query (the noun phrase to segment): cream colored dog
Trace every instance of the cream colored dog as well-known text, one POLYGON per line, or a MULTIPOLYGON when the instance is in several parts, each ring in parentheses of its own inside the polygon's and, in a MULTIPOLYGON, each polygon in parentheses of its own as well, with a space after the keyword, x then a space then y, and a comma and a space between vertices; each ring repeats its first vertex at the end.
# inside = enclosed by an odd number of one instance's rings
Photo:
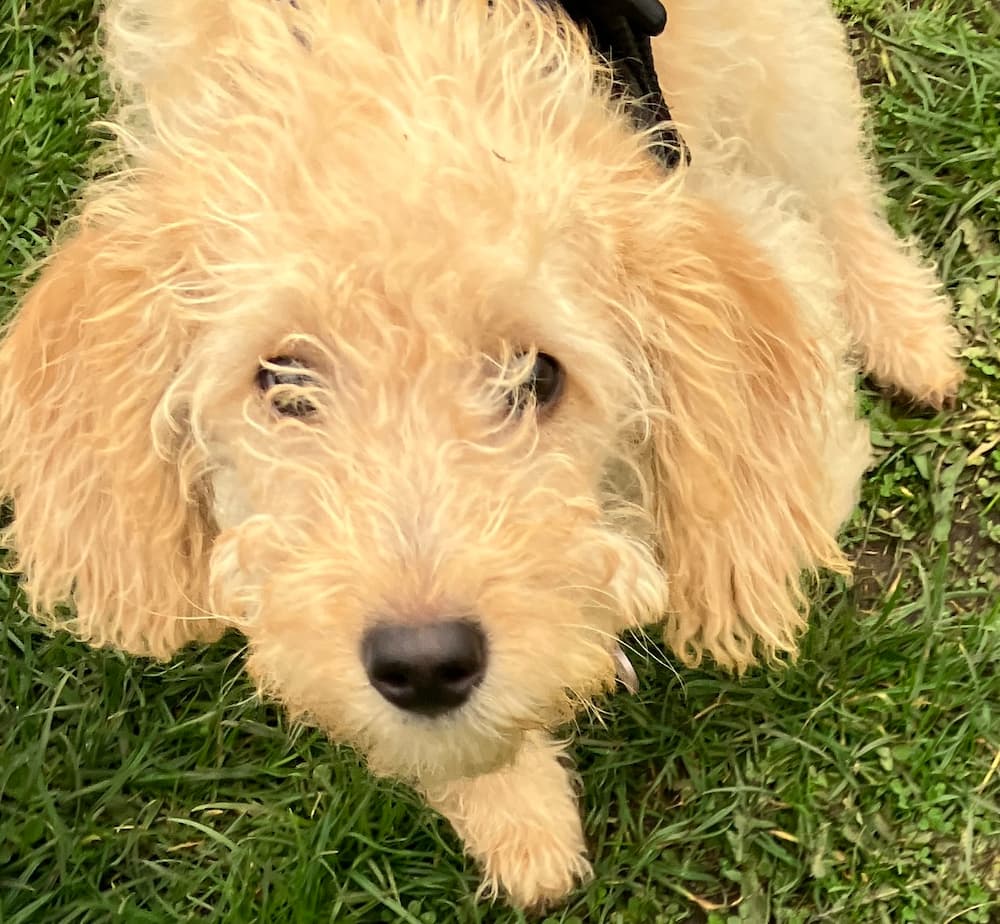
POLYGON ((691 168, 665 173, 631 123, 578 29, 524 0, 304 0, 116 0, 107 11, 108 65, 119 87, 117 170, 90 186, 81 212, 10 326, 0 352, 0 492, 14 497, 16 517, 9 536, 36 610, 90 642, 162 658, 235 625, 249 640, 248 670, 263 691, 366 755, 374 771, 411 781, 453 824, 496 888, 524 906, 561 898, 589 868, 571 777, 549 732, 614 682, 616 634, 660 620, 679 659, 737 669, 793 651, 805 617, 802 571, 847 568, 836 539, 869 458, 865 426, 855 418, 853 355, 882 382, 936 405, 957 388, 956 340, 934 275, 908 254, 884 222, 862 141, 860 97, 841 31, 824 0, 670 0, 670 26, 655 48, 665 94, 693 154, 691 168), (73 597, 71 620, 57 606, 73 597))

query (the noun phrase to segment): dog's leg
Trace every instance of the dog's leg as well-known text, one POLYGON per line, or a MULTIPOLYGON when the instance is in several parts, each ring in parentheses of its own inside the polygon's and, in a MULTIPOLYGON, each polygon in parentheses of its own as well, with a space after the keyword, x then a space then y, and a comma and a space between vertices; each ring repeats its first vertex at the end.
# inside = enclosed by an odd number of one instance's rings
POLYGON ((951 302, 943 293, 934 272, 915 255, 907 250, 872 205, 874 198, 859 182, 854 190, 843 193, 828 209, 822 221, 834 246, 845 284, 843 305, 852 334, 863 355, 865 370, 883 385, 895 388, 928 405, 940 406, 954 395, 964 373, 957 360, 960 339, 950 320, 951 302))
POLYGON ((843 282, 842 310, 866 369, 883 384, 903 391, 934 406, 953 395, 963 374, 956 360, 960 341, 949 320, 950 306, 934 273, 894 233, 883 216, 879 183, 866 155, 864 111, 856 69, 846 46, 844 30, 831 11, 828 0, 751 0, 735 5, 725 0, 672 0, 668 31, 653 46, 667 100, 693 147, 694 171, 714 158, 720 142, 740 151, 740 168, 779 178, 799 192, 804 209, 816 220, 832 248, 843 282))
POLYGON ((502 888, 515 904, 524 907, 538 907, 560 899, 590 873, 580 815, 570 770, 560 761, 563 747, 539 733, 530 735, 511 767, 473 778, 427 787, 424 793, 430 805, 447 817, 465 844, 467 851, 480 862, 485 872, 484 889, 494 896, 502 888))

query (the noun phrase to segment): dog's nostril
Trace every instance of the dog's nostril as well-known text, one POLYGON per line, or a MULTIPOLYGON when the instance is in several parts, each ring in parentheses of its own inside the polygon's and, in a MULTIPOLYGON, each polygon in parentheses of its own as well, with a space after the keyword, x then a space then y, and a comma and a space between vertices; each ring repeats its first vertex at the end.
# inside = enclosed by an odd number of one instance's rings
POLYGON ((449 663, 442 665, 437 674, 441 682, 448 684, 460 684, 465 682, 470 675, 477 669, 473 666, 465 663, 449 663))
POLYGON ((485 675, 487 656, 485 635, 478 626, 466 619, 419 626, 381 624, 368 631, 362 640, 361 653, 363 664, 372 685, 385 699, 404 710, 429 716, 436 716, 461 706, 485 675))
POLYGON ((378 682, 388 687, 399 688, 405 688, 408 683, 407 676, 405 668, 395 665, 385 670, 377 670, 377 677, 378 682))

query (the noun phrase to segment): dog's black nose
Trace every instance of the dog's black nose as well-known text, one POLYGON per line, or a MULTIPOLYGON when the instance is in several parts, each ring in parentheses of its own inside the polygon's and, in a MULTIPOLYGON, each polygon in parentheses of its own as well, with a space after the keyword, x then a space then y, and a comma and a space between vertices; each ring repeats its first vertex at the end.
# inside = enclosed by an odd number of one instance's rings
POLYGON ((471 621, 454 620, 423 625, 382 624, 370 629, 363 637, 361 649, 362 661, 372 686, 387 700, 402 709, 427 716, 436 716, 461 706, 484 677, 487 659, 486 639, 481 629, 471 621))

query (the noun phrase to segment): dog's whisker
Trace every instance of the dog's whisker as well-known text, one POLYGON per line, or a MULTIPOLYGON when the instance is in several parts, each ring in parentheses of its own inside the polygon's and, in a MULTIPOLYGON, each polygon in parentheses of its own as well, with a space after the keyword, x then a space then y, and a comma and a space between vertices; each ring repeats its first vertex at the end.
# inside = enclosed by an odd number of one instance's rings
POLYGON ((581 624, 564 624, 569 628, 588 633, 595 634, 607 640, 615 648, 621 648, 649 659, 668 670, 683 684, 683 678, 675 666, 659 648, 647 636, 643 629, 631 630, 637 634, 637 641, 643 644, 632 645, 623 637, 596 626, 581 624))

